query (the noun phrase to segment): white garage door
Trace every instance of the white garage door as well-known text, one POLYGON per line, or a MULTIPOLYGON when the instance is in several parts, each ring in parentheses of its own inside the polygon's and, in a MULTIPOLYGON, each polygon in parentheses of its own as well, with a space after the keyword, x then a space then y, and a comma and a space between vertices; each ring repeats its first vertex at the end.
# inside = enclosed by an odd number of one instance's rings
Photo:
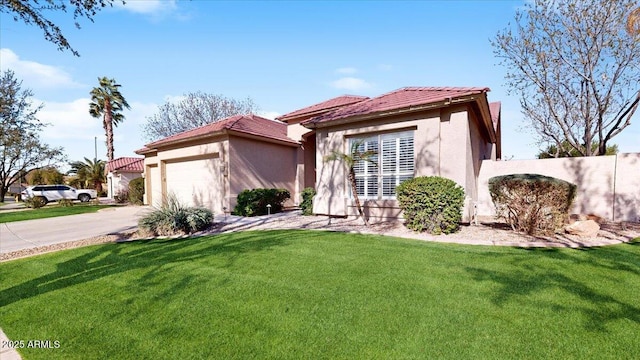
POLYGON ((205 158, 207 159, 176 160, 165 163, 166 194, 174 194, 178 199, 182 203, 189 206, 202 206, 210 209, 216 212, 222 212, 222 200, 224 192, 220 180, 220 162, 219 158, 205 158))
POLYGON ((154 206, 160 206, 162 202, 162 196, 161 179, 159 166, 155 165, 156 166, 150 166, 146 169, 148 169, 147 175, 149 178, 147 191, 149 195, 147 196, 147 200, 154 206))

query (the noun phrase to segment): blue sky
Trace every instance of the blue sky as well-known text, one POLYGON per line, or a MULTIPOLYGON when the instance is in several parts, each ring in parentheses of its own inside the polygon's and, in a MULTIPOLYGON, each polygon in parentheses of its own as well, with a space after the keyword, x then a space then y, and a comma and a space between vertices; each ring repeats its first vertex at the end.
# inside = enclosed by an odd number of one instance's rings
MULTIPOLYGON (((167 99, 174 99, 188 92, 202 91, 237 98, 251 97, 261 108, 261 114, 270 118, 343 94, 375 96, 406 86, 485 86, 490 88, 489 101, 502 101, 503 157, 517 159, 533 158, 539 148, 532 133, 524 128, 517 95, 508 93, 504 83, 504 69, 499 65, 489 41, 500 30, 506 27, 524 1, 440 1, 376 2, 364 1, 290 2, 128 0, 126 5, 103 10, 94 17, 95 23, 80 18, 81 30, 74 28, 72 14, 54 13, 51 17, 81 56, 58 51, 55 45, 45 41, 40 29, 14 21, 6 13, 0 16, 0 69, 13 69, 25 88, 32 88, 36 102, 45 104, 38 117, 52 124, 43 134, 43 140, 52 146, 63 146, 70 160, 94 157, 94 136, 98 138, 98 158, 107 158, 101 121, 88 116, 89 93, 101 76, 116 78, 132 109, 125 112, 125 122, 115 129, 115 156, 137 156, 132 152, 148 142, 140 130, 147 116, 153 115, 167 99)), ((613 140, 623 152, 640 152, 640 125, 637 114, 632 124, 613 140)))

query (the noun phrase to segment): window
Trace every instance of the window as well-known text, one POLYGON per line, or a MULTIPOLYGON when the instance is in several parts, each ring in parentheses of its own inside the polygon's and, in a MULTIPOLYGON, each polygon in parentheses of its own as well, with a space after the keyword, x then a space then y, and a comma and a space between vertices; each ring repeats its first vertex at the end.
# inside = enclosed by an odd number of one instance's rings
POLYGON ((356 178, 356 189, 359 197, 372 199, 383 198, 395 198, 395 187, 405 180, 413 178, 414 172, 414 135, 412 130, 398 133, 383 134, 365 138, 356 138, 350 139, 350 147, 356 142, 361 142, 359 151, 372 151, 376 154, 371 158, 371 162, 365 161, 359 161, 354 166, 356 178))

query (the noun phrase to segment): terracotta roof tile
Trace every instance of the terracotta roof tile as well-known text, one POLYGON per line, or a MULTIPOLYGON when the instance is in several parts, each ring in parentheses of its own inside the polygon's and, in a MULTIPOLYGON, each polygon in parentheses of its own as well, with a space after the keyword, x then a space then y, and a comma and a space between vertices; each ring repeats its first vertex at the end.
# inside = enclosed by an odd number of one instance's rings
POLYGON ((121 157, 108 162, 106 167, 106 171, 109 172, 119 171, 122 172, 143 172, 143 168, 144 158, 128 157, 121 157))
POLYGON ((221 120, 190 130, 159 140, 145 145, 146 148, 154 148, 161 145, 188 140, 194 138, 211 135, 225 131, 233 131, 286 142, 298 143, 287 136, 287 126, 284 122, 266 119, 256 115, 237 115, 221 120))
POLYGON ((306 115, 317 114, 335 109, 337 108, 356 103, 370 99, 365 96, 347 95, 343 95, 297 110, 277 117, 277 119, 285 122, 289 119, 305 116, 306 115))
POLYGON ((478 94, 489 91, 489 88, 483 87, 405 87, 379 96, 337 109, 328 113, 322 114, 303 122, 303 124, 307 124, 322 123, 354 116, 358 116, 394 110, 407 109, 417 106, 421 106, 433 103, 444 101, 450 98, 455 98, 478 94))

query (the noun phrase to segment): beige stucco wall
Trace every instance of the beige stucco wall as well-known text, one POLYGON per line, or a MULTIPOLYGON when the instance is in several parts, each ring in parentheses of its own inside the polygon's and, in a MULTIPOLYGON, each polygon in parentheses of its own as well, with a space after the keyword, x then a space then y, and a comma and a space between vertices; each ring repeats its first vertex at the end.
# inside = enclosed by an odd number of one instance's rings
POLYGON ((250 139, 232 136, 229 141, 229 172, 230 186, 228 195, 229 209, 235 207, 237 196, 242 190, 258 188, 283 188, 290 191, 292 199, 285 205, 293 205, 296 194, 297 147, 258 141, 250 139))
MULTIPOLYGON (((184 161, 188 161, 207 158, 214 158, 221 159, 215 164, 225 164, 219 165, 214 169, 194 169, 193 177, 201 178, 214 176, 220 174, 212 174, 212 172, 219 172, 228 169, 228 152, 229 142, 227 136, 220 136, 220 137, 190 142, 162 149, 156 153, 145 156, 145 204, 159 205, 167 195, 166 172, 166 164, 184 161)), ((201 189, 206 193, 198 193, 201 198, 213 198, 224 197, 223 195, 228 193, 228 177, 223 177, 221 183, 214 187, 208 187, 201 189), (225 191, 224 194, 218 194, 225 191)), ((215 204, 214 212, 221 212, 223 204, 215 204)))
POLYGON ((287 136, 291 139, 297 141, 301 141, 304 134, 309 133, 311 130, 303 126, 298 122, 290 122, 288 123, 287 124, 287 136))
POLYGON ((571 213, 594 214, 610 220, 638 221, 640 202, 640 153, 608 156, 509 161, 494 161, 486 160, 482 162, 479 178, 478 212, 479 216, 494 216, 495 212, 488 188, 488 180, 494 176, 522 173, 533 173, 558 178, 576 184, 578 188, 576 197, 571 213))
MULTIPOLYGON (((340 161, 323 162, 323 158, 335 150, 348 154, 348 138, 353 137, 367 136, 381 133, 414 130, 415 176, 442 176, 453 180, 465 189, 469 196, 463 214, 463 221, 469 221, 476 194, 476 175, 480 167, 480 161, 485 155, 486 149, 492 149, 480 135, 478 129, 464 104, 441 111, 435 110, 418 114, 408 115, 322 129, 316 131, 316 189, 318 193, 314 199, 314 213, 341 216, 354 216, 358 213, 349 194, 346 169, 340 161)), ((396 200, 368 200, 362 200, 365 211, 373 222, 402 216, 396 200)))
POLYGON ((153 205, 153 198, 160 198, 162 195, 160 185, 159 163, 156 152, 151 154, 145 154, 144 163, 144 169, 143 176, 145 179, 145 191, 143 199, 143 203, 146 205, 153 205), (157 194, 154 196, 153 194, 157 194))
POLYGON ((627 153, 623 154, 619 154, 616 159, 616 166, 614 187, 615 191, 614 210, 614 220, 618 221, 623 220, 640 222, 640 153, 627 153))
POLYGON ((114 173, 110 172, 107 176, 108 180, 107 182, 108 186, 107 185, 108 198, 113 199, 115 195, 119 194, 123 191, 128 191, 130 181, 137 178, 142 177, 142 173, 134 172, 118 172, 114 173))

